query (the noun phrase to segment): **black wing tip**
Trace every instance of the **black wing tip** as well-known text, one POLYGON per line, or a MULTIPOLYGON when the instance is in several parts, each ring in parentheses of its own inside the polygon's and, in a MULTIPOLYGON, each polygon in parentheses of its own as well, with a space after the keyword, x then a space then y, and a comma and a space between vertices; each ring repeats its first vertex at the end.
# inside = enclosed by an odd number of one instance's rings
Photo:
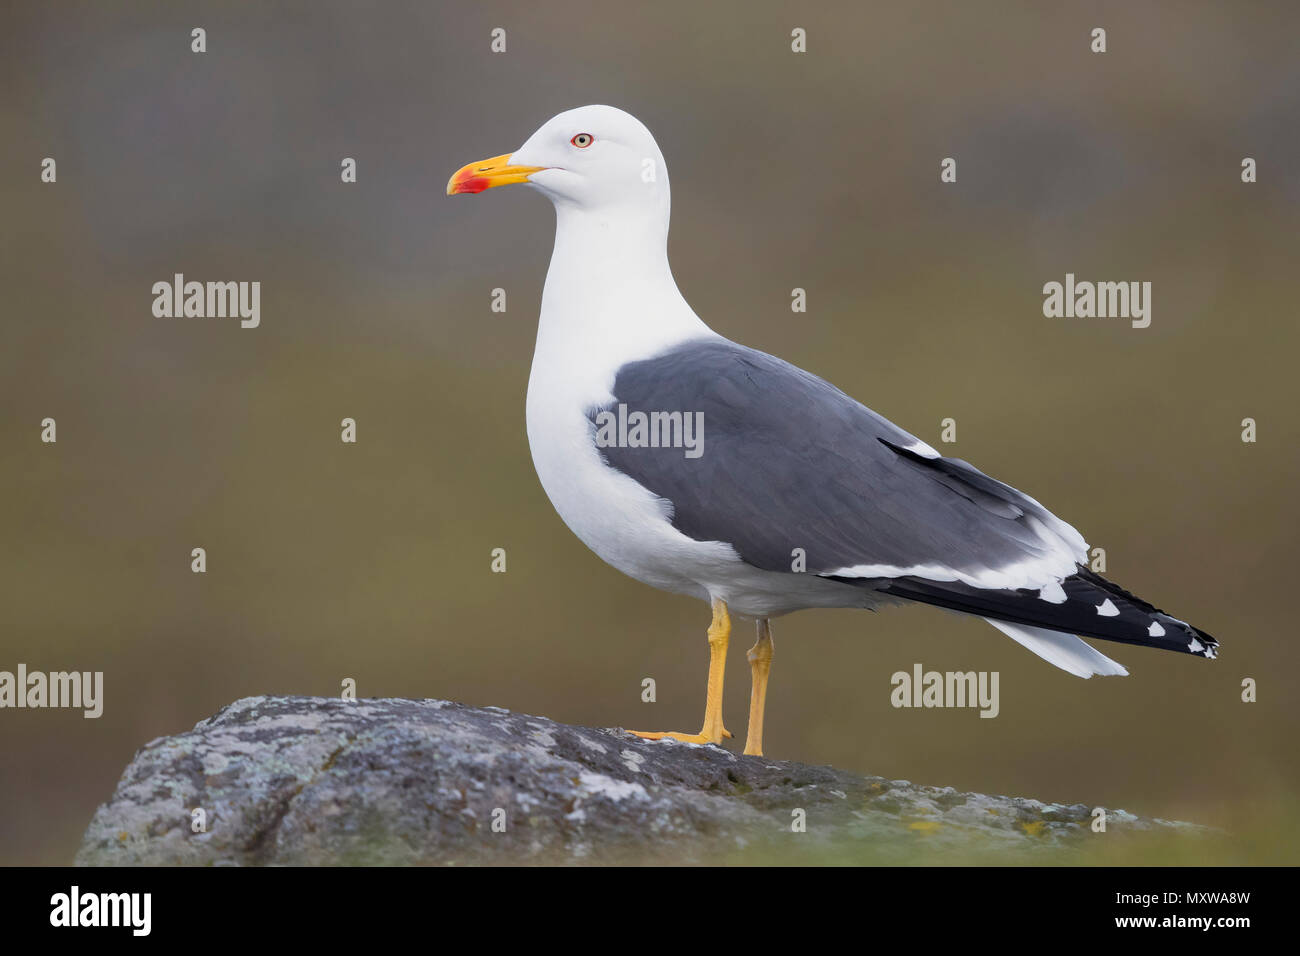
POLYGON ((1085 582, 1103 592, 1124 601, 1153 619, 1152 623, 1164 629, 1169 625, 1187 635, 1186 647, 1169 646, 1168 642, 1152 642, 1152 646, 1179 651, 1212 660, 1218 657, 1219 641, 1207 632, 1165 612, 1087 567, 1080 565, 1074 578, 1085 582))
POLYGON ((872 587, 903 598, 1015 624, 1030 625, 1079 636, 1194 655, 1215 660, 1220 643, 1209 634, 1165 613, 1088 569, 1080 568, 1078 572, 1061 582, 1065 600, 1048 600, 1037 589, 983 589, 956 582, 940 582, 912 577, 871 582, 872 587))

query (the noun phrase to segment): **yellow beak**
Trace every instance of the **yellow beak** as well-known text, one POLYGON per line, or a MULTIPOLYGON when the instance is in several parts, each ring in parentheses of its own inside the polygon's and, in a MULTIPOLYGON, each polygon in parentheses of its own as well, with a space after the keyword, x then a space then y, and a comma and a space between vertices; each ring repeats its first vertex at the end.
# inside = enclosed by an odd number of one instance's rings
POLYGON ((459 170, 450 178, 447 187, 447 195, 466 193, 474 194, 493 187, 528 181, 528 176, 547 167, 520 166, 510 165, 508 161, 513 154, 506 154, 466 165, 459 170))

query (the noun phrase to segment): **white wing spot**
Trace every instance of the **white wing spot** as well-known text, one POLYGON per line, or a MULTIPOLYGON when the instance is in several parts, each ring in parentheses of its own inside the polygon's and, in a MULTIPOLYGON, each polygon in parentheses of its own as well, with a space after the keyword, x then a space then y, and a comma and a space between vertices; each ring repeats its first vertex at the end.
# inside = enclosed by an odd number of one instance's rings
POLYGON ((1039 599, 1052 604, 1061 604, 1066 602, 1067 598, 1066 594, 1060 582, 1054 582, 1040 589, 1039 595, 1039 599))
POLYGON ((1154 637, 1160 637, 1165 635, 1165 629, 1157 622, 1152 621, 1148 629, 1148 635, 1154 637))
POLYGON ((1193 653, 1199 653, 1204 650, 1204 646, 1194 637, 1192 637, 1189 644, 1189 650, 1193 653))
POLYGON ((1096 609, 1099 616, 1109 617, 1118 616, 1120 612, 1110 599, 1108 598, 1100 605, 1096 609))

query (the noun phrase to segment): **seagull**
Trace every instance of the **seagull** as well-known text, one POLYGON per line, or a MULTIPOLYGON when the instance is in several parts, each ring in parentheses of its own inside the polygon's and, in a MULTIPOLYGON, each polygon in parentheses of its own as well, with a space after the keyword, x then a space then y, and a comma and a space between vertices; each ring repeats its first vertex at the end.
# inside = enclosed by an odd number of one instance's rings
POLYGON ((562 112, 545 123, 516 151, 467 165, 450 177, 447 194, 475 194, 506 184, 526 184, 552 200, 556 213, 555 241, 544 288, 526 401, 527 436, 537 476, 560 518, 601 560, 653 588, 699 597, 712 606, 705 716, 700 733, 631 731, 641 737, 717 745, 728 736, 721 713, 731 613, 756 620, 757 640, 747 654, 753 682, 745 754, 761 755, 765 699, 773 652, 771 618, 808 608, 926 604, 981 618, 1046 661, 1078 677, 1129 673, 1078 635, 1215 658, 1217 643, 1210 635, 1162 611, 1090 570, 1085 538, 1034 499, 959 459, 948 458, 814 374, 717 334, 695 313, 677 287, 666 256, 671 194, 665 159, 647 127, 617 107, 593 105, 562 112))

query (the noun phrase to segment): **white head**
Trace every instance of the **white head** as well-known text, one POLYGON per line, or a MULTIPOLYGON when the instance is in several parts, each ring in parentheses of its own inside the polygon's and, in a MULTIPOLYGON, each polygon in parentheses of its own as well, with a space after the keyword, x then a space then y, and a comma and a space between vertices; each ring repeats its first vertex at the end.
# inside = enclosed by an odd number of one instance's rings
POLYGON ((638 119, 613 107, 593 105, 562 112, 545 123, 517 151, 464 166, 449 179, 447 194, 478 193, 497 186, 524 182, 546 195, 557 209, 556 238, 543 295, 529 400, 531 422, 534 392, 551 390, 606 395, 614 369, 633 357, 654 354, 673 343, 712 333, 684 300, 673 279, 667 255, 670 196, 666 165, 652 135, 638 119))
POLYGON ((636 117, 614 107, 593 105, 562 112, 545 123, 515 152, 467 165, 450 178, 447 194, 477 193, 499 185, 525 182, 547 195, 558 208, 605 214, 639 214, 661 220, 666 230, 670 201, 669 182, 663 157, 649 130, 636 117))

